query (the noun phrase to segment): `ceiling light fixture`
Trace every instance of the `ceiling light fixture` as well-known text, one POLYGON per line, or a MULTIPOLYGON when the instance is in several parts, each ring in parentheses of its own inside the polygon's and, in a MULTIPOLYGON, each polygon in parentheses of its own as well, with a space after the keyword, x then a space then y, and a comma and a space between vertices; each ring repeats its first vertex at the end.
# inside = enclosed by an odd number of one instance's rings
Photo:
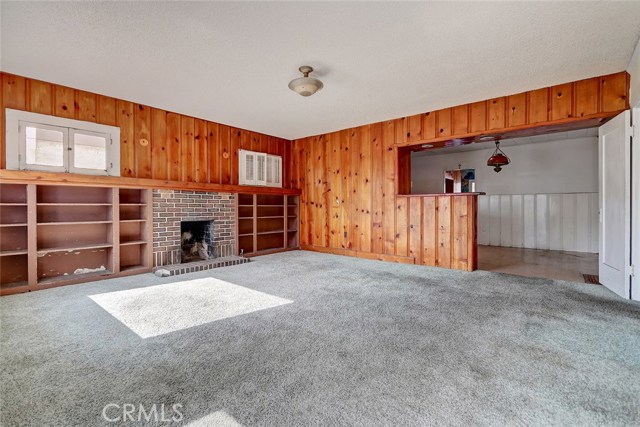
POLYGON ((499 173, 502 169, 502 166, 508 165, 511 161, 499 147, 500 143, 499 139, 495 142, 496 148, 494 152, 487 162, 487 166, 493 167, 495 172, 499 173))
POLYGON ((290 89, 302 96, 307 97, 312 95, 323 88, 323 83, 319 80, 313 77, 309 77, 309 73, 313 72, 313 68, 309 66, 302 66, 298 69, 303 75, 303 77, 297 78, 291 81, 288 86, 290 89))

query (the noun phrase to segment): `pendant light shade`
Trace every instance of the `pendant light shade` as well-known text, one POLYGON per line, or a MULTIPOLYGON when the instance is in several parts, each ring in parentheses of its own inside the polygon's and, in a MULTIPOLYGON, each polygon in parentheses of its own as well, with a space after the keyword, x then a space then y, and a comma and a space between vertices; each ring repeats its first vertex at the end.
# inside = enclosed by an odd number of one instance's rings
POLYGON ((298 69, 304 76, 293 80, 289 83, 288 87, 295 92, 303 96, 307 97, 312 95, 323 88, 323 83, 319 80, 313 77, 309 77, 309 73, 313 71, 313 68, 309 66, 302 66, 298 69))
POLYGON ((495 172, 499 173, 502 169, 502 166, 508 165, 510 162, 510 160, 499 147, 501 141, 495 141, 496 147, 494 152, 487 162, 487 166, 493 167, 495 172))

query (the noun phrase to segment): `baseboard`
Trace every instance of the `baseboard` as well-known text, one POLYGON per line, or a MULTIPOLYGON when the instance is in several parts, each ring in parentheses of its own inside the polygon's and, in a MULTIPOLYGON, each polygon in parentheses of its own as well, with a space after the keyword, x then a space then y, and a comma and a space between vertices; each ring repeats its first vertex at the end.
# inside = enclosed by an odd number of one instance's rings
POLYGON ((372 253, 340 248, 329 248, 311 245, 301 245, 301 249, 310 251, 349 256, 366 259, 400 263, 409 264, 415 264, 415 258, 413 257, 372 253))

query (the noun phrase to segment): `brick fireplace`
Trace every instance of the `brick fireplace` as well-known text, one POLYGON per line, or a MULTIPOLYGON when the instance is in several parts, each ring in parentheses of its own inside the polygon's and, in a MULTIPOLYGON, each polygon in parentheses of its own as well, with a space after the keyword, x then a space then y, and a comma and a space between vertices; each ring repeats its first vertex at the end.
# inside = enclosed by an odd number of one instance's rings
POLYGON ((177 190, 153 190, 153 263, 154 267, 178 264, 182 263, 182 239, 181 224, 199 221, 211 221, 213 232, 211 242, 213 247, 209 249, 214 257, 224 257, 236 254, 235 198, 235 194, 177 190))

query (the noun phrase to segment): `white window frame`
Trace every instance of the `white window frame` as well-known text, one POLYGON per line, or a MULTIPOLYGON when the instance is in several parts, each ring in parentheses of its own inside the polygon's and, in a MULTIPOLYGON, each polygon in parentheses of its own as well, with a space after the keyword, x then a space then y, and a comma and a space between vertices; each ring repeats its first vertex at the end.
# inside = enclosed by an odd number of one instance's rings
POLYGON ((113 143, 111 136, 109 133, 91 131, 82 129, 69 128, 69 155, 68 170, 70 173, 85 174, 93 174, 101 171, 96 169, 84 168, 76 166, 74 160, 74 154, 76 149, 75 144, 75 135, 78 134, 102 137, 107 141, 106 154, 106 165, 105 174, 109 174, 109 163, 110 147, 113 143))
MULTIPOLYGON (((50 125, 24 121, 20 120, 18 130, 20 143, 18 148, 19 152, 18 160, 19 164, 19 169, 24 170, 32 170, 56 172, 66 172, 68 169, 68 163, 69 157, 66 149, 69 144, 69 129, 64 127, 50 125), (26 128, 30 126, 63 133, 63 151, 62 155, 63 161, 63 166, 56 166, 32 164, 26 164, 26 128)), ((7 145, 7 163, 8 169, 12 169, 9 166, 9 142, 7 145)), ((7 143, 11 140, 7 139, 7 143)))
POLYGON ((16 170, 31 170, 55 172, 65 172, 78 174, 120 176, 120 127, 105 125, 95 123, 64 118, 18 110, 6 109, 6 156, 7 169, 16 170), (63 167, 39 165, 26 165, 26 133, 25 126, 30 124, 43 128, 64 131, 63 148, 65 150, 63 163, 63 167), (73 164, 73 136, 76 133, 99 136, 103 136, 107 140, 106 153, 106 170, 78 168, 73 164))
POLYGON ((239 152, 239 185, 282 187, 282 157, 263 153, 240 149, 239 152), (253 173, 250 178, 246 169, 247 157, 253 157, 253 173))

